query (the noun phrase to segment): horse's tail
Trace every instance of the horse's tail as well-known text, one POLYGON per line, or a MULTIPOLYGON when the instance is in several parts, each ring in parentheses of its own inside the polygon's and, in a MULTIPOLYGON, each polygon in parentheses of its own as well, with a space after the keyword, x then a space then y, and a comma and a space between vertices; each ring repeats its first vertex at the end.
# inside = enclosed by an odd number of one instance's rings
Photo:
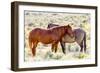
POLYGON ((32 39, 30 35, 29 36, 29 46, 32 50, 32 39))
POLYGON ((84 50, 86 53, 86 34, 85 32, 84 39, 84 50))

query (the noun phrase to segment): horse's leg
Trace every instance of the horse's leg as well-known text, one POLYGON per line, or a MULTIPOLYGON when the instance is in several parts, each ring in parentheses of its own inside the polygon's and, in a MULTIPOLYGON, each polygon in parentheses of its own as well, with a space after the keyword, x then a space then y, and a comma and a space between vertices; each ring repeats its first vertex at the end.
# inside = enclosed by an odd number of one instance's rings
POLYGON ((52 44, 52 49, 51 47, 53 53, 55 47, 55 46, 56 45, 52 44))
POLYGON ((83 52, 83 40, 80 44, 81 50, 79 51, 83 52))
POLYGON ((65 43, 61 41, 60 42, 62 49, 62 50, 65 55, 66 52, 65 51, 66 47, 65 49, 65 43))
POLYGON ((86 33, 85 33, 84 37, 83 41, 84 39, 84 52, 86 52, 86 33))
POLYGON ((36 54, 36 49, 38 42, 34 42, 33 44, 32 53, 34 57, 36 54))
POLYGON ((55 54, 57 51, 58 43, 55 43, 55 54))

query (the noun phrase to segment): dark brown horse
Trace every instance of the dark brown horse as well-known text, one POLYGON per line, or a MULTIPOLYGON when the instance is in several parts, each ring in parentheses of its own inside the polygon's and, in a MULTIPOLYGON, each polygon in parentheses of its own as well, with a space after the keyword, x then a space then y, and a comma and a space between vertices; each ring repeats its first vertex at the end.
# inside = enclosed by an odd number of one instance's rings
MULTIPOLYGON (((79 51, 83 52, 83 49, 85 53, 86 51, 86 32, 83 30, 79 28, 77 29, 75 29, 73 30, 74 34, 75 37, 72 38, 66 34, 62 39, 60 42, 62 49, 63 53, 65 53, 65 52, 66 47, 65 49, 65 43, 72 43, 76 41, 79 45, 81 48, 81 50, 79 51)), ((56 24, 51 24, 53 23, 47 25, 49 26, 46 28, 51 28, 56 26, 60 26, 56 24)))
POLYGON ((40 42, 44 44, 52 44, 52 51, 56 51, 55 52, 57 51, 57 46, 59 42, 65 34, 67 34, 71 37, 75 36, 73 34, 73 32, 71 26, 67 25, 68 26, 58 26, 53 28, 47 29, 36 28, 32 30, 29 34, 29 45, 32 50, 32 53, 34 57, 36 53, 36 48, 38 43, 40 42))

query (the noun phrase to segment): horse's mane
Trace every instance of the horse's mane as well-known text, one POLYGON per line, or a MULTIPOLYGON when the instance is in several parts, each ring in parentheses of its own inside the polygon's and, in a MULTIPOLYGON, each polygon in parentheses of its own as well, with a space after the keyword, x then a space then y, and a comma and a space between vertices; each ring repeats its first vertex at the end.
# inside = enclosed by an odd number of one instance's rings
POLYGON ((56 29, 60 27, 61 26, 55 26, 50 28, 48 29, 56 29))
POLYGON ((53 30, 61 30, 65 28, 66 27, 68 26, 56 26, 51 28, 53 30))

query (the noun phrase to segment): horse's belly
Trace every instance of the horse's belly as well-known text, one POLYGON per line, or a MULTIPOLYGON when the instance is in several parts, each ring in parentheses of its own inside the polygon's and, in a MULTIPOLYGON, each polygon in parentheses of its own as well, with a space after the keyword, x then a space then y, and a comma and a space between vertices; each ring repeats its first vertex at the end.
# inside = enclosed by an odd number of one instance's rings
POLYGON ((39 41, 44 44, 48 44, 53 43, 49 41, 39 41))
POLYGON ((53 41, 45 38, 44 39, 40 39, 42 40, 38 41, 44 44, 49 44, 53 42, 53 41))

